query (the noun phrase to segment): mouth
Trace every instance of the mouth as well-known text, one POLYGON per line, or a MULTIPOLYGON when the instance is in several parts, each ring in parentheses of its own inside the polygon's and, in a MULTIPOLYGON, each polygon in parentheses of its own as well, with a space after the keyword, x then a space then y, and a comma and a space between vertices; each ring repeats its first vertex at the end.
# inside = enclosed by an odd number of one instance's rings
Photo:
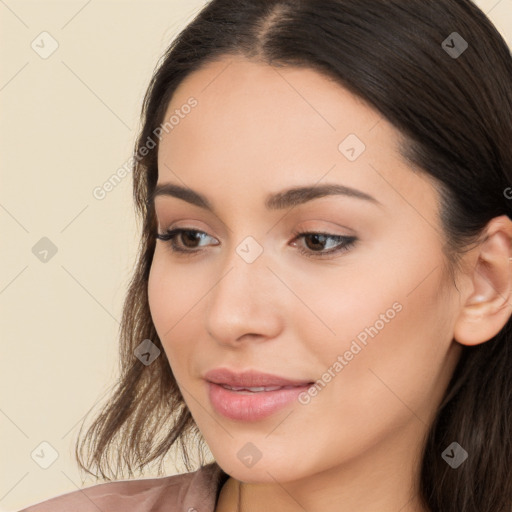
POLYGON ((245 392, 245 394, 266 392, 270 392, 280 390, 284 390, 308 387, 314 383, 309 381, 309 383, 301 385, 274 386, 254 387, 232 386, 226 384, 222 384, 212 383, 218 385, 228 390, 238 392, 245 392))
POLYGON ((306 380, 299 380, 254 370, 247 370, 239 372, 224 367, 208 371, 203 377, 206 381, 208 397, 212 408, 219 414, 229 419, 246 422, 252 422, 264 419, 283 409, 287 408, 298 402, 298 397, 307 390, 316 381, 306 380))
POLYGON ((215 384, 228 387, 235 391, 246 390, 258 392, 265 391, 270 391, 281 388, 300 387, 313 383, 309 380, 298 380, 258 371, 252 370, 247 370, 240 372, 236 372, 227 368, 217 368, 207 372, 204 376, 204 379, 215 384))

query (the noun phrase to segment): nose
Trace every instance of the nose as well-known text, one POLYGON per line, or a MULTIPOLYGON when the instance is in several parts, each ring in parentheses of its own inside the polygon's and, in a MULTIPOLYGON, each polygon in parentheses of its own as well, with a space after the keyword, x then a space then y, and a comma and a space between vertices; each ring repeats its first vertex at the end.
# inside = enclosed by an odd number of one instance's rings
POLYGON ((253 263, 248 263, 233 250, 232 254, 228 257, 216 282, 207 297, 206 316, 206 328, 211 337, 221 344, 237 347, 242 341, 251 339, 260 341, 278 336, 283 324, 284 307, 283 286, 273 273, 267 266, 269 262, 264 251, 253 263))

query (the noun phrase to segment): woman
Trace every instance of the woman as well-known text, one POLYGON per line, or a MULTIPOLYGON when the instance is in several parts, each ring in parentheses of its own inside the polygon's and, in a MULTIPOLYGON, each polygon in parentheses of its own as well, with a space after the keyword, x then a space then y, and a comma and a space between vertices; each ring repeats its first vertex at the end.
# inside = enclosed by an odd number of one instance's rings
POLYGON ((29 507, 25 511, 100 510, 249 512, 255 510, 365 512, 510 512, 512 504, 512 340, 511 336, 512 182, 512 60, 509 48, 485 15, 470 0, 241 0, 212 0, 171 44, 152 80, 144 102, 143 125, 134 153, 134 194, 143 228, 139 259, 125 303, 121 339, 123 371, 117 391, 76 448, 81 467, 104 478, 117 477, 163 459, 172 447, 180 445, 188 473, 160 478, 103 483, 29 507), (215 460, 191 472, 187 450, 191 441, 210 449, 215 460))

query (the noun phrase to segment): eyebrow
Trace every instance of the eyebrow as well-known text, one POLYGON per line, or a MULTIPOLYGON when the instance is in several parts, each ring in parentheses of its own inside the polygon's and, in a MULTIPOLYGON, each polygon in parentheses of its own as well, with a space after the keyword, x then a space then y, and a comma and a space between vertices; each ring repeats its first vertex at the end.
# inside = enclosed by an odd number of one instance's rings
MULTIPOLYGON (((356 189, 338 184, 324 184, 320 185, 297 187, 268 195, 265 201, 265 207, 270 210, 278 210, 290 208, 297 206, 318 198, 335 195, 341 195, 355 198, 367 201, 382 206, 380 202, 372 196, 356 189)), ((169 183, 156 185, 156 186, 147 203, 153 203, 156 197, 161 196, 169 196, 177 198, 210 211, 214 213, 214 208, 210 202, 206 197, 190 188, 169 183)))

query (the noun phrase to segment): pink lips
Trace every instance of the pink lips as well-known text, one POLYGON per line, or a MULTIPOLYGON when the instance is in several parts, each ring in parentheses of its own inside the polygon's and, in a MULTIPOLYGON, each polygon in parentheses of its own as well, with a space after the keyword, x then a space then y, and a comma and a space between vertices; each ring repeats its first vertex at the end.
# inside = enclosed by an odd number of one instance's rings
POLYGON ((204 377, 207 382, 210 401, 217 412, 230 419, 245 421, 256 421, 267 417, 296 400, 299 394, 307 390, 313 382, 306 380, 294 380, 266 373, 248 371, 237 373, 225 368, 218 368, 206 373, 204 377), (252 390, 246 388, 258 388, 252 390), (231 387, 236 389, 227 389, 231 387))

